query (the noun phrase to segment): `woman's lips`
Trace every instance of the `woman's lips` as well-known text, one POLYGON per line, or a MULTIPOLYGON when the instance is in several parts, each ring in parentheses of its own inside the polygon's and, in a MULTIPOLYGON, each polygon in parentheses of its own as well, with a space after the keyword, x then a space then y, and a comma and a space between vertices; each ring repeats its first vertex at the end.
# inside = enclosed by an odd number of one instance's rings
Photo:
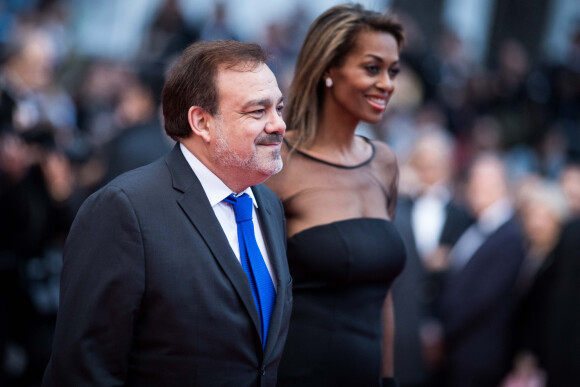
POLYGON ((385 110, 388 100, 389 99, 385 96, 370 95, 366 95, 365 97, 371 106, 375 109, 379 111, 381 111, 385 110))

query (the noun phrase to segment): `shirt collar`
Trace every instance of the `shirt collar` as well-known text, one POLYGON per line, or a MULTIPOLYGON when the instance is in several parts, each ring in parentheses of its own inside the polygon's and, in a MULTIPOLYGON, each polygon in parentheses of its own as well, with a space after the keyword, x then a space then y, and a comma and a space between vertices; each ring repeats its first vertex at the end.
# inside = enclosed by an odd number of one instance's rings
POLYGON ((451 194, 450 189, 446 186, 442 184, 435 184, 428 187, 425 192, 424 196, 432 197, 437 199, 443 203, 449 202, 451 198, 451 194))
POLYGON ((507 221, 514 215, 514 209, 510 199, 505 198, 498 201, 483 211, 477 223, 479 229, 488 235, 492 233, 507 221))
MULTIPOLYGON (((232 193, 231 189, 211 171, 180 142, 180 148, 186 160, 199 180, 209 200, 211 206, 213 207, 221 202, 232 193)), ((254 207, 258 208, 258 205, 252 190, 250 186, 248 188, 239 194, 247 193, 252 200, 254 207)), ((234 194, 236 196, 240 196, 235 194, 234 194)))

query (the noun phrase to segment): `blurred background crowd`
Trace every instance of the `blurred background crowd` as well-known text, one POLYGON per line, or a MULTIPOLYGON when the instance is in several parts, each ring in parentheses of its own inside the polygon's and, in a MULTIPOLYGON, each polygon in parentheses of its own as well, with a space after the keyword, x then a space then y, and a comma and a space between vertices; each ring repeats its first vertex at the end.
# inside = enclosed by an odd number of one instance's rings
MULTIPOLYGON (((360 134, 389 143, 397 155, 400 167, 400 194, 396 222, 409 251, 406 268, 394 287, 397 327, 395 365, 402 386, 467 386, 470 375, 489 375, 488 385, 518 386, 526 381, 557 386, 580 386, 580 255, 580 23, 580 2, 573 0, 405 0, 360 2, 375 11, 389 8, 404 25, 407 38, 397 90, 381 123, 359 127, 360 134)), ((159 111, 159 98, 165 72, 184 47, 197 40, 232 39, 261 42, 273 55, 271 65, 284 92, 292 78, 294 61, 308 26, 319 13, 340 1, 305 1, 51 0, 0 0, 0 386, 38 386, 47 361, 58 303, 58 285, 64 241, 77 209, 86 197, 120 173, 155 160, 173 146, 163 132, 159 111)))

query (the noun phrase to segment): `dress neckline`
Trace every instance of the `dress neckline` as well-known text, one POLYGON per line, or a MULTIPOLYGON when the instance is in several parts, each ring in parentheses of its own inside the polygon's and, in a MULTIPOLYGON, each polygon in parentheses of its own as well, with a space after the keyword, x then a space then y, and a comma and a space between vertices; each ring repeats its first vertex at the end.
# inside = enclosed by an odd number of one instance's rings
MULTIPOLYGON (((371 140, 363 136, 358 136, 360 137, 371 146, 372 153, 368 159, 356 165, 350 166, 339 164, 334 163, 324 160, 318 158, 308 154, 296 148, 294 150, 299 154, 311 160, 330 166, 343 169, 356 169, 364 166, 370 163, 373 159, 377 150, 371 140)), ((286 138, 282 139, 286 145, 290 148, 292 147, 288 142, 286 138)))
POLYGON ((370 222, 377 223, 383 223, 394 227, 394 222, 388 219, 374 217, 352 217, 354 218, 349 218, 333 221, 326 223, 314 225, 297 232, 288 237, 288 241, 294 238, 299 238, 301 234, 313 231, 314 230, 327 228, 331 227, 335 227, 352 223, 370 222))

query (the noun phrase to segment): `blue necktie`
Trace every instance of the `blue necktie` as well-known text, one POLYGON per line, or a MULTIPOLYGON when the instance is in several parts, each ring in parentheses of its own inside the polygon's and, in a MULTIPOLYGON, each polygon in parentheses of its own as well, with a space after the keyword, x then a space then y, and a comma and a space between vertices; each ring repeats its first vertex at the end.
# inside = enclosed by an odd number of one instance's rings
POLYGON ((254 233, 254 226, 252 220, 252 199, 245 193, 237 198, 231 194, 223 201, 231 204, 234 210, 236 219, 241 262, 242 266, 248 277, 257 309, 260 316, 262 332, 262 344, 264 349, 266 341, 271 314, 274 307, 276 294, 273 283, 256 241, 254 233))

